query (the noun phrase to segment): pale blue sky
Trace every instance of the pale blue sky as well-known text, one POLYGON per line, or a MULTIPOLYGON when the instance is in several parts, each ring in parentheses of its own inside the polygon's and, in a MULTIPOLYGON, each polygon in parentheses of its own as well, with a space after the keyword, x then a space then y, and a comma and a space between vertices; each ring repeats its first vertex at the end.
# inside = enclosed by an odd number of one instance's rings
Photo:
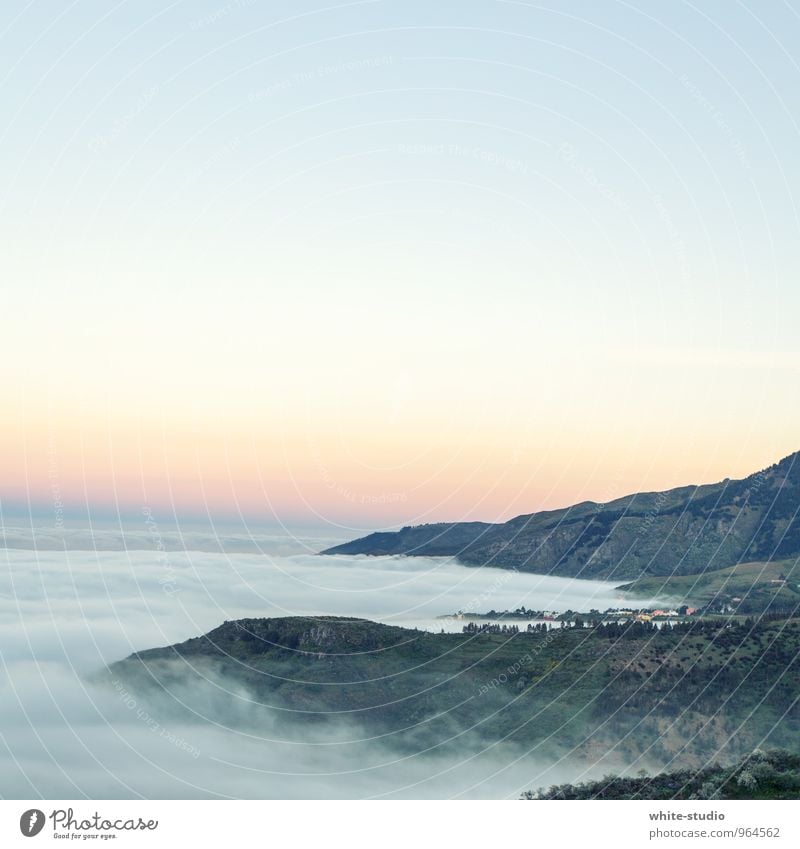
MULTIPOLYGON (((0 31, 0 223, 7 241, 0 264, 7 292, 6 362, 22 362, 8 381, 12 420, 24 406, 31 450, 50 428, 108 417, 110 434, 133 445, 132 421, 181 432, 189 421, 199 445, 213 432, 241 432, 287 510, 303 515, 302 491, 322 513, 358 513, 328 486, 334 467, 347 492, 405 492, 409 499, 379 514, 388 519, 495 513, 597 495, 625 456, 638 471, 622 474, 630 487, 668 485, 672 467, 691 480, 749 471, 796 448, 800 348, 796 342, 800 239, 797 208, 800 9, 786 2, 355 2, 142 2, 6 3, 0 31), (514 477, 487 506, 480 500, 508 463, 498 445, 532 460, 531 475, 514 477), (410 490, 434 468, 444 491, 460 491, 456 505, 410 490), (541 482, 573 461, 577 467, 567 483, 541 482), (264 458, 278 451, 285 463, 274 469, 264 458)), ((99 481, 111 473, 102 460, 80 455, 99 481)), ((2 451, 18 457, 20 444, 7 435, 2 451)), ((217 457, 211 493, 224 475, 217 457)))

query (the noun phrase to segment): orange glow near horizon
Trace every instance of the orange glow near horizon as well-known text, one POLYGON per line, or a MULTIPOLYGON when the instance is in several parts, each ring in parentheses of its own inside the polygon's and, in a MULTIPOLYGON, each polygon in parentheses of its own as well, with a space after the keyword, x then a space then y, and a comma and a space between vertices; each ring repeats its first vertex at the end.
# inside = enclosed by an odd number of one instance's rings
POLYGON ((36 511, 47 511, 56 493, 67 510, 102 509, 127 513, 149 504, 169 515, 241 515, 249 521, 328 523, 363 528, 455 520, 503 521, 519 514, 562 507, 585 500, 606 502, 630 493, 745 476, 780 459, 793 449, 789 442, 767 449, 739 444, 734 440, 686 440, 682 433, 659 433, 657 447, 651 431, 623 445, 608 433, 561 433, 558 440, 543 430, 521 433, 508 423, 494 437, 480 428, 425 432, 423 422, 406 422, 406 427, 355 431, 343 425, 333 429, 306 419, 236 427, 211 421, 132 421, 108 416, 72 421, 60 414, 57 428, 43 425, 48 419, 40 412, 34 419, 6 419, 2 428, 3 501, 19 505, 29 501, 36 511))
POLYGON ((67 507, 128 511, 159 504, 165 513, 230 515, 371 527, 444 520, 503 520, 522 513, 753 473, 800 448, 800 347, 795 326, 800 303, 797 133, 784 97, 797 70, 745 11, 726 21, 777 76, 748 69, 734 43, 689 4, 660 4, 678 29, 658 25, 633 4, 614 4, 625 38, 588 2, 583 17, 524 4, 363 3, 314 9, 265 24, 269 3, 219 4, 227 13, 195 28, 179 3, 127 34, 137 4, 125 4, 87 28, 82 4, 73 4, 44 36, 33 12, 13 18, 31 39, 6 81, 12 104, 1 135, 11 167, 1 173, 4 378, 0 398, 0 502, 6 510, 48 510, 55 480, 67 507), (149 26, 172 26, 164 48, 153 54, 149 26), (109 50, 118 30, 127 47, 109 50))

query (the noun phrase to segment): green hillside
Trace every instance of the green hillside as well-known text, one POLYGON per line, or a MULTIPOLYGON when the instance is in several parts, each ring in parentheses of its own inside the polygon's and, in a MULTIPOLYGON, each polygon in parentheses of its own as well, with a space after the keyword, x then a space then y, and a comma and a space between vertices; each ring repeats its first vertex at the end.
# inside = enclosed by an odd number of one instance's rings
POLYGON ((743 562, 788 560, 800 556, 800 454, 795 453, 769 468, 741 480, 726 480, 716 484, 686 487, 658 493, 638 493, 604 504, 586 502, 561 510, 523 515, 503 524, 447 523, 409 527, 394 533, 377 533, 326 550, 323 554, 343 554, 451 556, 468 565, 488 565, 570 577, 617 579, 633 579, 649 575, 690 575, 727 568, 743 562))
POLYGON ((581 783, 576 785, 566 784, 523 794, 523 799, 536 800, 593 799, 616 800, 638 799, 651 800, 690 799, 712 800, 721 799, 800 799, 800 755, 781 750, 755 751, 727 767, 714 764, 699 770, 676 770, 652 776, 624 777, 608 776, 600 780, 581 783))
POLYGON ((760 745, 791 746, 800 731, 800 620, 733 624, 697 621, 661 630, 639 623, 512 634, 435 634, 353 619, 319 617, 230 621, 204 635, 173 646, 140 652, 110 667, 109 676, 121 683, 156 717, 160 711, 186 711, 189 720, 228 722, 232 707, 248 709, 239 722, 279 721, 295 731, 338 723, 355 724, 360 735, 379 736, 389 745, 415 753, 453 748, 470 750, 505 742, 523 754, 579 756, 592 764, 607 754, 623 760, 645 755, 650 762, 667 763, 675 757, 688 766, 703 764, 708 757, 734 758, 760 745), (204 706, 197 714, 187 707, 187 700, 204 706))
POLYGON ((674 605, 687 604, 698 607, 713 607, 726 606, 744 615, 756 614, 770 609, 795 609, 800 607, 800 561, 784 561, 769 563, 761 562, 741 564, 724 569, 706 572, 696 575, 656 577, 644 577, 619 588, 631 598, 663 598, 671 601, 674 605))

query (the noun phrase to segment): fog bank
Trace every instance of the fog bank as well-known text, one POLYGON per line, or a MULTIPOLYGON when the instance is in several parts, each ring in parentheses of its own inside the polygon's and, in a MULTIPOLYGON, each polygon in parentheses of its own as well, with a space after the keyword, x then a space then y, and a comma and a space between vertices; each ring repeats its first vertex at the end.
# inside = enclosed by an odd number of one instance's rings
POLYGON ((573 581, 493 569, 466 568, 443 559, 413 558, 321 557, 306 553, 282 554, 296 542, 276 539, 274 553, 256 554, 154 550, 117 551, 4 549, 0 581, 0 654, 4 671, 0 689, 0 795, 7 797, 250 797, 257 798, 401 796, 420 797, 515 797, 521 789, 574 778, 581 767, 540 763, 499 748, 467 750, 455 756, 401 754, 382 741, 353 743, 368 736, 358 725, 345 723, 293 740, 268 711, 253 712, 245 700, 225 699, 225 689, 187 692, 187 698, 216 717, 215 723, 193 723, 177 718, 170 704, 147 704, 125 688, 87 683, 87 675, 138 650, 173 643, 207 632, 224 621, 245 617, 329 614, 361 617, 397 625, 438 628, 437 616, 458 611, 530 607, 556 610, 602 608, 619 602, 619 593, 609 583, 573 581))

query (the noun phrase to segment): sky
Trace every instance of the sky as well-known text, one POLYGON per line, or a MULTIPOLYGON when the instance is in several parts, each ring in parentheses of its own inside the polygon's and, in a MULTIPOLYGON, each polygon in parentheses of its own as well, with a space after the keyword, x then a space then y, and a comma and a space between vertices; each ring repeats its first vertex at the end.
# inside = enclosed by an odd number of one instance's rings
POLYGON ((0 504, 4 517, 138 514, 145 507, 160 517, 244 517, 247 521, 331 524, 342 530, 463 519, 500 520, 539 509, 751 473, 798 449, 798 252, 798 9, 785 2, 416 2, 261 1, 9 3, 0 26, 0 278, 3 282, 0 504))

